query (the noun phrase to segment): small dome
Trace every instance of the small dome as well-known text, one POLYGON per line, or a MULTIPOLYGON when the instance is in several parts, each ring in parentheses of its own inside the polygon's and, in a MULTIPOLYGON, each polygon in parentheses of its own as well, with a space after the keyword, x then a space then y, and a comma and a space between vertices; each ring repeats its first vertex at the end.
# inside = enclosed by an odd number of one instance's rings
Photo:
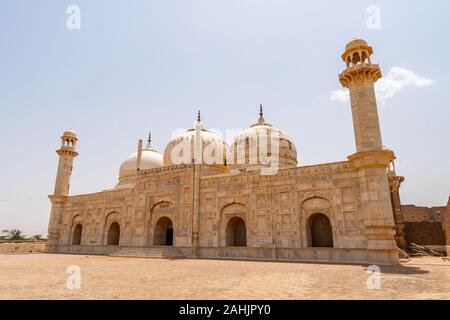
POLYGON ((196 158, 196 144, 197 132, 200 134, 200 139, 202 146, 197 152, 201 150, 201 164, 215 164, 222 165, 226 164, 226 157, 228 153, 228 146, 222 138, 208 130, 203 128, 199 119, 196 124, 194 129, 191 129, 176 136, 169 142, 164 151, 164 166, 168 166, 180 164, 191 164, 196 158))
MULTIPOLYGON (((142 150, 142 156, 140 166, 140 170, 146 170, 155 168, 162 167, 163 163, 163 156, 155 149, 148 145, 147 147, 142 150)), ((134 179, 136 175, 138 152, 132 154, 121 163, 120 167, 119 178, 119 182, 122 183, 122 182, 134 179)))
POLYGON ((62 138, 71 138, 78 139, 78 135, 77 134, 73 129, 68 129, 70 130, 67 130, 63 133, 62 138))
POLYGON ((346 46, 345 49, 346 51, 351 49, 356 48, 363 46, 367 47, 369 46, 367 42, 365 40, 356 38, 358 39, 351 40, 346 46))
POLYGON ((232 149, 232 151, 228 158, 230 163, 233 168, 239 168, 271 165, 264 162, 266 159, 260 159, 259 155, 260 151, 259 146, 257 144, 257 139, 267 139, 267 145, 264 147, 267 153, 267 159, 266 161, 271 160, 272 150, 271 138, 278 137, 279 158, 277 159, 280 167, 294 167, 298 165, 297 156, 297 150, 293 141, 286 132, 267 123, 262 116, 262 110, 261 108, 259 121, 234 138, 232 149))

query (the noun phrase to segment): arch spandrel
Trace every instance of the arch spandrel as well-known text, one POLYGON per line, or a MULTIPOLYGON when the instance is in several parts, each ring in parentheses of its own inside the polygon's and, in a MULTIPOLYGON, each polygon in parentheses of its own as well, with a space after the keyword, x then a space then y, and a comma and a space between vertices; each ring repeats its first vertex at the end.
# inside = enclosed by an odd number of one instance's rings
POLYGON ((221 218, 223 219, 228 217, 228 218, 233 215, 243 215, 245 216, 247 214, 248 210, 247 206, 242 203, 238 202, 232 202, 225 205, 221 208, 221 218))

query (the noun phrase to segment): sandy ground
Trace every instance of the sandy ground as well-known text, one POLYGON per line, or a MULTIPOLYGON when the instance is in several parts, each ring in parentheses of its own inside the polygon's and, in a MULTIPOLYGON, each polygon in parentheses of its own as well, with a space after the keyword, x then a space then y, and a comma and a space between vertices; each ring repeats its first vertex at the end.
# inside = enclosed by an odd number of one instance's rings
POLYGON ((175 260, 122 258, 97 256, 51 254, 0 254, 0 299, 450 299, 450 262, 439 258, 417 258, 398 266, 381 266, 380 289, 369 290, 367 286, 368 279, 367 266, 299 263, 258 262, 211 260, 175 260), (72 265, 79 266, 81 285, 80 289, 67 289, 67 268, 72 265))

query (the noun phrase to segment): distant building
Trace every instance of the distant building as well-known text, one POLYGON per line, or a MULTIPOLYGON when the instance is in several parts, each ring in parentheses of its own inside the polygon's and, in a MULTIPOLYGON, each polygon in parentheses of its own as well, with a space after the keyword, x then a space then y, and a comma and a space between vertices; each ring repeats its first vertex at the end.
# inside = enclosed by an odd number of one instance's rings
POLYGON ((402 205, 401 208, 404 222, 437 222, 441 223, 445 212, 447 207, 445 206, 432 207, 428 207, 412 205, 402 205))
POLYGON ((402 205, 401 209, 404 225, 405 237, 407 244, 414 243, 420 245, 424 245, 445 246, 445 237, 443 229, 442 221, 447 208, 446 206, 430 207, 411 205, 402 205))

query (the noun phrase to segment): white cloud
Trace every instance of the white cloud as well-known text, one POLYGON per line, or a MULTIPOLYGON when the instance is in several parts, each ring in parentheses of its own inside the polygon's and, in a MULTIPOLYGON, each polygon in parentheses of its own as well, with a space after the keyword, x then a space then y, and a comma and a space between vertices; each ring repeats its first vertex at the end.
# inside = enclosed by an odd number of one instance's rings
MULTIPOLYGON (((420 77, 413 72, 399 67, 392 67, 387 75, 380 79, 375 85, 375 89, 378 101, 382 103, 396 95, 400 91, 407 87, 413 86, 421 88, 433 85, 434 81, 430 79, 420 77)), ((330 100, 344 103, 350 101, 348 89, 340 90, 332 91, 330 95, 330 100)))
POLYGON ((344 90, 340 90, 332 91, 330 96, 330 100, 332 101, 336 101, 343 102, 341 103, 347 102, 350 100, 348 88, 344 90))

